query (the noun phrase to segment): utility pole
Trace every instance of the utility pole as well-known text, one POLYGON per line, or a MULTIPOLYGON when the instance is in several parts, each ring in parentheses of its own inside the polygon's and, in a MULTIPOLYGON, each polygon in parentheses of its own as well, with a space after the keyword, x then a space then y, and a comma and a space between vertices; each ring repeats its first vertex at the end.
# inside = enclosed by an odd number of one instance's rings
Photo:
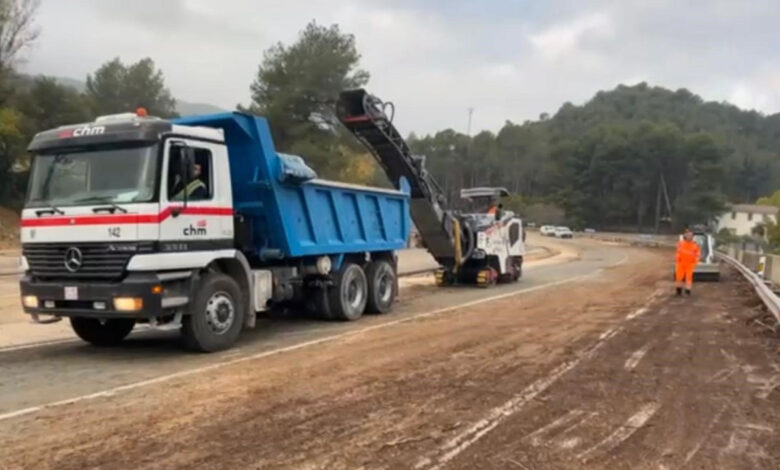
MULTIPOLYGON (((471 131, 472 117, 474 109, 473 107, 468 107, 467 133, 467 137, 468 139, 466 151, 466 157, 467 167, 471 167, 471 146, 472 142, 471 135, 471 131)), ((476 169, 474 169, 469 176, 470 178, 470 186, 475 186, 475 177, 476 169)), ((461 166, 461 173, 465 172, 463 163, 461 166)), ((461 189, 463 186, 461 184, 461 189)))
POLYGON ((655 209, 655 233, 657 234, 659 233, 660 225, 661 203, 662 192, 660 175, 657 187, 657 191, 655 209))

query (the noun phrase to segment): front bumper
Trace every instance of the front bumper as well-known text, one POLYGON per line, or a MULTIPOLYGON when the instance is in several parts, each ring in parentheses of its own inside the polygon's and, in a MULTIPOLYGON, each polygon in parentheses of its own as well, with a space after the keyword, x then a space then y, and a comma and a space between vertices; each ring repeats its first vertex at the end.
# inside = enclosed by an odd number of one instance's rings
POLYGON ((162 284, 155 273, 132 273, 120 282, 88 283, 63 280, 51 281, 34 280, 26 274, 20 282, 21 296, 38 296, 38 308, 22 307, 27 314, 105 318, 123 318, 144 319, 160 316, 163 312, 163 303, 164 293, 154 294, 152 288, 162 284), (117 297, 133 297, 143 299, 143 308, 136 311, 115 311, 113 300, 117 297), (65 292, 66 288, 77 288, 77 299, 66 299, 65 292), (96 302, 105 304, 105 309, 94 308, 96 302), (44 307, 47 302, 54 302, 53 306, 48 308, 44 307))
POLYGON ((694 274, 716 274, 720 273, 720 268, 719 264, 715 263, 709 264, 711 263, 698 263, 694 269, 694 274))

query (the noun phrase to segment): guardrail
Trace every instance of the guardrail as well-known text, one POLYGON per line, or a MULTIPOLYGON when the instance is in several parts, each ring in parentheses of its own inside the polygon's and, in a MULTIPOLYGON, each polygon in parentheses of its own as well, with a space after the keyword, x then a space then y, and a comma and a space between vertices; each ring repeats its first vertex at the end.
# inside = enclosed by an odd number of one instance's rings
POLYGON ((757 270, 772 273, 772 270, 767 271, 766 265, 758 269, 760 264, 767 260, 771 261, 774 256, 765 256, 757 253, 749 252, 737 252, 736 254, 740 259, 721 251, 715 253, 719 258, 733 267, 742 274, 745 279, 751 284, 759 297, 778 322, 780 324, 780 297, 775 293, 771 287, 772 280, 766 280, 755 271, 743 263, 747 261, 751 264, 755 263, 757 270))
POLYGON ((646 234, 627 234, 603 232, 601 233, 589 233, 577 234, 581 237, 591 238, 597 240, 611 242, 629 244, 635 246, 658 247, 675 247, 674 237, 662 235, 646 234))
MULTIPOLYGON (((731 248, 732 255, 719 250, 715 252, 716 256, 733 267, 742 274, 745 279, 751 284, 759 297, 776 320, 780 323, 780 298, 772 289, 772 283, 780 285, 780 256, 766 255, 758 253, 731 248), (763 274, 759 275, 757 271, 763 274)), ((674 247, 674 240, 667 237, 650 235, 604 234, 591 234, 589 238, 652 247, 674 247)))

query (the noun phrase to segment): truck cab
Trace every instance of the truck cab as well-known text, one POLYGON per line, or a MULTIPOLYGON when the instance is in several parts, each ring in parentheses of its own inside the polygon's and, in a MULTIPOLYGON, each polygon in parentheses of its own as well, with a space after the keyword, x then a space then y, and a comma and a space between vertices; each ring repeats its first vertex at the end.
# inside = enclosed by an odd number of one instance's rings
POLYGON ((265 119, 236 113, 167 120, 149 117, 143 112, 100 117, 91 123, 66 126, 36 134, 29 146, 33 161, 21 224, 23 278, 20 283, 24 310, 36 320, 69 317, 75 332, 83 339, 98 346, 119 343, 139 322, 163 329, 180 329, 186 345, 205 352, 227 348, 236 341, 242 328, 255 326, 255 314, 278 304, 307 303, 327 318, 353 320, 367 310, 388 311, 396 294, 396 267, 394 251, 405 246, 408 233, 408 192, 363 187, 319 180, 300 157, 276 153, 265 119))

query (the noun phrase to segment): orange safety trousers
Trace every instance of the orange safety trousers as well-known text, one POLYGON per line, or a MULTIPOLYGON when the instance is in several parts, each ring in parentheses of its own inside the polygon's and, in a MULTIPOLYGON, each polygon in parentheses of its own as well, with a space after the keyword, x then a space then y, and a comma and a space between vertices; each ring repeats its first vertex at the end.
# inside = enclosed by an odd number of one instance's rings
POLYGON ((678 242, 677 247, 675 270, 675 274, 676 284, 679 289, 683 286, 683 281, 685 281, 685 286, 689 291, 692 287, 693 281, 693 273, 695 267, 699 261, 700 255, 700 247, 695 241, 682 239, 678 242))
POLYGON ((693 275, 696 264, 688 263, 682 263, 678 262, 675 266, 675 271, 676 287, 683 287, 683 282, 685 283, 685 287, 689 290, 692 288, 693 280, 693 275))

